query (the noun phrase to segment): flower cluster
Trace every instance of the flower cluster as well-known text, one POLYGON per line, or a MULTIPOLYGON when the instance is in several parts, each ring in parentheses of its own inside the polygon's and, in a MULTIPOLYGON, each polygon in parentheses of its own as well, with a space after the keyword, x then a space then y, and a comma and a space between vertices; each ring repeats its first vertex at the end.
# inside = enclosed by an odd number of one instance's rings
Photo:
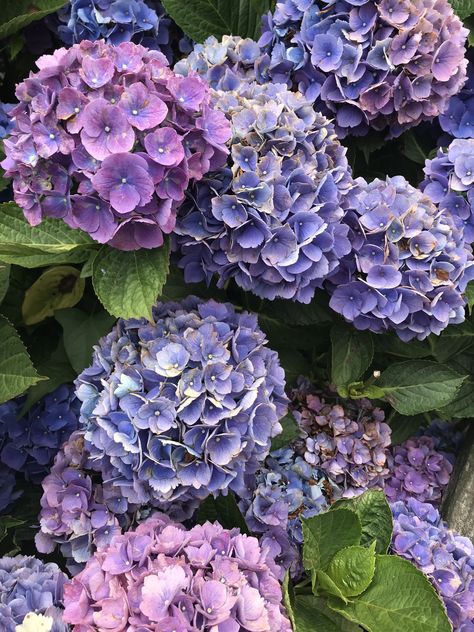
POLYGON ((455 632, 470 632, 474 625, 474 547, 470 540, 448 529, 446 525, 441 519, 438 511, 430 503, 422 503, 411 497, 407 502, 397 502, 391 505, 394 518, 394 529, 392 541, 392 551, 410 561, 428 576, 444 602, 455 632))
POLYGON ((474 138, 474 56, 469 49, 467 55, 469 61, 467 69, 467 81, 460 92, 450 99, 448 109, 439 116, 439 122, 443 130, 455 138, 474 138))
POLYGON ((291 632, 291 626, 281 606, 282 591, 275 574, 279 569, 267 551, 259 546, 257 539, 240 534, 238 530, 225 530, 218 523, 196 526, 188 531, 181 525, 173 523, 164 514, 156 514, 133 531, 114 538, 108 550, 99 552, 87 563, 86 568, 65 587, 65 620, 73 625, 73 632, 91 632, 96 629, 135 632, 146 630, 199 630, 211 632, 217 630, 241 630, 291 632))
POLYGON ((289 82, 312 99, 323 103, 334 115, 339 133, 365 134, 369 127, 380 130, 388 126, 391 135, 397 136, 405 129, 437 115, 446 109, 450 97, 458 92, 465 80, 467 63, 463 56, 467 32, 447 0, 280 0, 273 14, 264 18, 263 33, 259 43, 271 58, 269 72, 274 81, 289 82))
POLYGON ((0 558, 0 629, 4 632, 16 632, 18 626, 23 624, 25 630, 30 630, 26 626, 32 613, 43 614, 52 621, 52 627, 47 628, 35 627, 35 632, 50 632, 66 632, 67 628, 62 619, 62 606, 64 585, 67 579, 66 575, 60 571, 56 564, 50 563, 46 564, 33 557, 17 556, 0 558))
POLYGON ((347 213, 346 220, 352 228, 354 250, 342 265, 343 272, 329 289, 331 295, 330 306, 358 329, 369 329, 375 332, 394 330, 402 340, 424 339, 431 333, 438 334, 450 324, 463 322, 465 316, 463 290, 474 273, 472 250, 465 239, 464 231, 457 218, 447 211, 441 212, 428 195, 414 188, 402 176, 382 180, 377 179, 368 184, 361 178, 357 180, 359 189, 355 210, 347 213))
POLYGON ((25 398, 10 401, 0 406, 0 463, 14 471, 23 473, 27 481, 39 484, 51 466, 55 456, 61 446, 78 426, 79 403, 70 386, 63 385, 43 398, 29 410, 25 416, 18 418, 25 398))
POLYGON ((52 553, 57 545, 60 545, 61 552, 68 561, 68 567, 73 573, 80 569, 82 564, 86 562, 97 548, 106 548, 114 536, 130 526, 131 518, 127 511, 132 509, 113 494, 113 488, 93 480, 94 473, 87 470, 87 455, 84 449, 84 437, 83 432, 78 431, 72 434, 59 452, 49 473, 43 481, 43 496, 41 500, 40 530, 35 539, 38 551, 42 553, 52 553))
POLYGON ((15 200, 22 208, 30 224, 36 225, 45 217, 61 218, 71 226, 88 232, 96 241, 126 250, 157 247, 163 244, 163 233, 171 232, 175 223, 175 212, 189 184, 224 164, 228 151, 225 144, 230 135, 230 127, 224 115, 210 107, 208 86, 198 77, 179 77, 170 70, 163 54, 128 42, 115 47, 101 42, 84 41, 68 49, 59 49, 53 55, 41 57, 36 63, 40 70, 18 85, 16 95, 21 103, 12 110, 16 125, 5 144, 7 158, 2 163, 8 177, 13 177, 15 200))
POLYGON ((10 113, 14 106, 13 104, 5 104, 0 102, 0 138, 4 138, 9 135, 13 127, 13 122, 10 113))
POLYGON ((166 16, 164 8, 159 0, 129 0, 125 2, 121 0, 101 0, 93 3, 89 0, 71 0, 46 22, 51 29, 68 46, 87 40, 94 41, 102 39, 113 45, 131 41, 164 53, 171 63, 174 57, 172 47, 173 40, 181 37, 183 46, 189 45, 189 41, 171 19, 166 16))
POLYGON ((418 431, 417 435, 430 437, 434 438, 436 451, 445 453, 450 461, 454 462, 464 443, 466 432, 457 428, 453 423, 439 420, 434 420, 427 426, 422 426, 418 431))
POLYGON ((388 450, 391 440, 391 429, 384 421, 384 411, 375 407, 367 400, 345 401, 343 406, 338 403, 331 403, 315 392, 304 380, 292 394, 292 411, 302 431, 303 440, 297 442, 295 448, 310 465, 321 470, 334 483, 343 489, 343 497, 354 497, 369 488, 381 487, 389 472, 387 465, 388 450))
POLYGON ((272 437, 281 431, 279 419, 285 412, 284 375, 276 353, 266 347, 266 338, 258 326, 256 317, 245 312, 237 314, 231 305, 189 297, 181 303, 158 304, 153 311, 153 323, 142 320, 119 321, 111 333, 96 346, 92 366, 84 371, 77 380, 77 395, 82 402, 81 417, 85 431, 85 448, 92 468, 100 473, 104 482, 109 480, 117 503, 154 506, 168 510, 176 500, 178 514, 190 513, 204 497, 229 489, 241 494, 245 488, 244 474, 255 471, 268 454, 272 437))
POLYGON ((294 578, 299 578, 303 571, 301 556, 303 539, 301 518, 309 518, 327 510, 332 501, 342 497, 342 490, 325 475, 322 470, 307 463, 303 457, 298 455, 293 446, 272 452, 264 465, 249 483, 249 490, 253 490, 252 497, 240 500, 240 508, 252 533, 258 535, 261 546, 269 549, 282 570, 281 580, 288 568, 294 578))
POLYGON ((270 300, 279 297, 308 303, 324 279, 338 267, 340 259, 351 251, 347 226, 341 223, 343 215, 343 197, 351 188, 352 182, 344 149, 336 138, 333 127, 326 118, 314 111, 308 101, 300 94, 291 92, 283 85, 250 85, 243 81, 230 92, 214 91, 213 100, 217 108, 225 113, 232 122, 233 135, 228 169, 213 174, 196 185, 179 212, 176 227, 175 247, 179 252, 179 265, 184 269, 187 282, 210 281, 215 273, 218 277, 218 286, 222 287, 231 277, 243 289, 270 300))
POLYGON ((390 476, 385 480, 384 491, 390 501, 405 501, 409 498, 414 498, 421 502, 428 502, 434 505, 439 504, 443 492, 448 485, 453 466, 454 457, 437 450, 437 442, 435 438, 428 436, 421 436, 409 439, 402 444, 392 447, 388 461, 390 476))
POLYGON ((474 138, 472 139, 454 139, 446 149, 439 149, 436 156, 432 159, 426 160, 424 169, 425 178, 420 187, 442 211, 448 211, 457 223, 459 227, 463 228, 466 242, 470 243, 474 242, 474 138))
POLYGON ((197 73, 207 81, 213 89, 226 92, 236 90, 242 81, 249 83, 255 82, 263 84, 270 80, 265 71, 270 63, 268 55, 263 55, 259 45, 252 39, 235 36, 224 35, 220 43, 214 35, 206 39, 203 44, 196 44, 188 56, 175 64, 174 71, 178 74, 187 76, 191 73, 197 73))

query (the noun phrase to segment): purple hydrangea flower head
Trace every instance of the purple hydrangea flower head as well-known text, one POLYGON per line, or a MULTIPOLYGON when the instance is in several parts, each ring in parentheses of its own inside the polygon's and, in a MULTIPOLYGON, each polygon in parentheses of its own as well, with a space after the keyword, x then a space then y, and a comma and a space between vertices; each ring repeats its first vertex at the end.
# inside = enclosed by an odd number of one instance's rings
POLYGON ((437 204, 441 210, 449 212, 460 227, 464 229, 465 238, 468 243, 474 242, 474 138, 467 139, 454 139, 446 149, 440 148, 434 158, 425 160, 425 178, 421 185, 421 189, 437 204))
POLYGON ((424 339, 431 333, 438 334, 450 324, 463 322, 465 315, 465 300, 463 294, 468 281, 474 276, 472 249, 465 237, 463 225, 447 210, 441 211, 428 194, 413 188, 401 175, 381 181, 377 179, 369 184, 362 179, 357 180, 360 188, 354 210, 346 214, 345 221, 352 227, 354 250, 341 265, 341 271, 330 283, 330 306, 359 329, 368 329, 375 332, 395 331, 402 340, 424 339))
MULTIPOLYGON (((20 103, 11 112, 15 124, 10 136, 5 142, 6 159, 2 162, 8 177, 12 177, 15 199, 32 225, 37 225, 45 217, 60 218, 72 227, 84 230, 96 241, 124 250, 159 247, 174 227, 177 207, 184 199, 187 186, 225 164, 228 151, 226 144, 230 136, 230 126, 224 114, 211 107, 208 85, 197 76, 183 77, 172 73, 162 53, 126 41, 117 46, 85 40, 69 49, 58 49, 53 55, 43 56, 36 62, 39 70, 18 86, 16 94, 20 103), (209 130, 219 127, 219 137, 209 137, 209 130)), ((118 0, 112 4, 125 12, 130 4, 118 0)))
POLYGON ((283 85, 260 85, 242 82, 232 91, 213 91, 213 101, 218 109, 225 112, 232 124, 233 135, 228 168, 215 172, 196 186, 180 210, 175 231, 174 246, 188 282, 209 281, 216 274, 220 288, 232 277, 243 289, 270 300, 280 297, 308 303, 327 276, 338 269, 340 259, 351 250, 348 227, 342 223, 346 195, 351 190, 352 180, 344 149, 336 138, 333 127, 326 118, 314 111, 308 101, 300 93, 292 93, 283 85))
POLYGON ((311 466, 319 469, 334 483, 342 489, 342 496, 348 498, 356 496, 370 488, 380 488, 389 474, 388 465, 388 447, 391 441, 391 429, 384 421, 384 412, 365 399, 344 402, 344 406, 338 403, 330 403, 330 398, 323 398, 321 394, 316 392, 307 381, 301 379, 298 388, 294 389, 291 396, 293 413, 301 429, 302 439, 296 443, 295 448, 311 466))
POLYGON ((424 503, 414 498, 409 498, 406 502, 402 501, 395 502, 391 506, 394 519, 394 527, 392 539, 392 552, 410 561, 427 575, 443 601, 455 632, 470 632, 474 625, 474 547, 470 540, 449 529, 445 522, 441 520, 438 510, 428 503, 424 503))
POLYGON ((14 106, 14 104, 5 104, 0 102, 0 138, 4 138, 9 135, 13 127, 13 122, 10 113, 14 106))
POLYGON ((92 365, 78 377, 76 394, 82 403, 81 412, 82 430, 64 448, 69 454, 59 455, 50 475, 45 479, 41 519, 43 551, 52 550, 55 542, 66 543, 65 553, 82 563, 90 553, 92 538, 77 540, 77 535, 86 536, 89 531, 88 514, 93 503, 105 506, 110 517, 131 514, 144 507, 158 507, 179 520, 189 517, 204 498, 230 489, 245 498, 246 486, 243 476, 254 474, 268 454, 272 437, 281 431, 280 418, 286 411, 287 399, 284 393, 284 375, 276 353, 270 350, 254 316, 247 313, 237 314, 232 306, 190 297, 181 303, 158 304, 153 311, 153 323, 142 320, 119 321, 111 333, 101 340, 95 351, 92 365), (65 499, 64 483, 71 486, 65 499))
POLYGON ((451 98, 447 110, 439 116, 439 122, 443 130, 453 137, 458 139, 469 138, 474 138, 474 57, 470 49, 468 49, 467 56, 469 60, 467 71, 467 81, 460 92, 451 98))
POLYGON ((4 632, 16 632, 16 625, 21 625, 29 613, 34 612, 52 618, 51 632, 67 632, 68 628, 62 617, 63 607, 63 595, 64 587, 67 577, 54 563, 45 563, 33 557, 18 556, 0 558, 0 629, 4 632))
POLYGON ((189 532, 182 525, 174 523, 164 514, 155 514, 135 530, 114 538, 107 550, 98 551, 89 561, 84 570, 65 586, 65 620, 71 624, 73 632, 91 632, 96 629, 135 632, 146 630, 200 630, 210 632, 219 629, 233 631, 243 630, 291 632, 291 626, 281 605, 282 593, 278 579, 279 569, 268 549, 260 546, 256 538, 240 534, 239 529, 225 530, 216 522, 193 527, 189 532))
POLYGON ((159 0, 94 0, 69 0, 69 2, 54 15, 47 18, 46 23, 67 47, 85 40, 95 41, 101 39, 113 45, 131 41, 153 50, 161 51, 171 62, 180 51, 184 53, 189 52, 190 41, 170 18, 166 14, 162 4, 159 0), (178 47, 173 46, 178 41, 178 47))
POLYGON ((0 405, 0 463, 14 472, 19 472, 23 474, 28 482, 39 484, 48 471, 60 447, 78 427, 79 403, 71 386, 63 385, 44 397, 30 409, 26 415, 20 417, 21 409, 24 403, 24 398, 19 398, 0 405))
POLYGON ((422 426, 416 435, 430 437, 435 441, 435 449, 447 455, 446 456, 453 463, 462 448, 466 433, 465 430, 457 429, 452 423, 440 420, 433 420, 428 427, 422 426))
POLYGON ((298 578, 303 574, 302 557, 303 538, 301 518, 309 518, 327 510, 332 501, 342 497, 342 489, 328 478, 322 470, 308 463, 298 452, 295 445, 272 452, 255 476, 248 480, 249 488, 253 493, 251 497, 240 500, 240 508, 252 533, 258 535, 261 546, 270 549, 277 562, 281 567, 281 580, 286 570, 290 570, 291 574, 294 578, 298 578))
POLYGON ((467 60, 463 58, 467 32, 447 0, 367 0, 279 0, 273 13, 263 18, 263 32, 258 44, 271 59, 267 72, 275 82, 281 81, 295 87, 319 105, 323 104, 335 119, 336 128, 340 136, 347 134, 363 135, 371 128, 382 130, 388 127, 390 136, 397 136, 404 130, 445 111, 450 97, 459 91, 465 81, 467 60))
POLYGON ((410 497, 422 502, 428 502, 436 506, 440 503, 442 495, 448 484, 453 467, 454 457, 437 449, 437 440, 430 436, 412 437, 400 445, 393 446, 390 452, 388 463, 390 475, 385 481, 384 489, 389 500, 394 502, 400 500, 406 501, 410 497))

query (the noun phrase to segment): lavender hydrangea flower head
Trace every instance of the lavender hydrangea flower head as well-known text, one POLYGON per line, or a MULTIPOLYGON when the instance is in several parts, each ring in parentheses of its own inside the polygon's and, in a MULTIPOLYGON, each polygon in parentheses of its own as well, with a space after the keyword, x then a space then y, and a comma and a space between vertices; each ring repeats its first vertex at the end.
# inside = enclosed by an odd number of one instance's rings
POLYGON ((0 558, 0 629, 4 632, 16 632, 17 627, 23 623, 30 613, 42 614, 54 620, 50 632, 66 632, 69 628, 64 622, 62 616, 62 606, 64 585, 67 579, 66 575, 53 563, 45 563, 33 557, 17 556, 0 558))
POLYGON ((213 101, 218 109, 225 112, 232 124, 231 155, 228 168, 212 174, 196 186, 180 210, 175 231, 175 247, 187 282, 209 281, 216 274, 220 288, 232 277, 243 289, 270 300, 280 297, 308 303, 326 276, 338 268, 340 259, 351 250, 348 227, 342 223, 344 197, 351 189, 352 181, 344 149, 336 138, 333 126, 321 115, 315 112, 305 98, 281 85, 260 86, 243 81, 231 91, 214 91, 213 101))
POLYGON ((19 398, 0 405, 0 463, 14 471, 22 473, 27 481, 39 484, 49 469, 57 452, 61 446, 78 426, 79 402, 74 395, 73 388, 67 385, 63 385, 43 398, 29 410, 25 416, 18 418, 25 398, 19 398))
POLYGON ((384 490, 388 499, 393 502, 401 500, 405 501, 409 498, 414 498, 421 502, 427 502, 437 506, 441 500, 442 494, 448 484, 453 467, 454 457, 436 449, 437 443, 435 438, 428 436, 421 436, 409 439, 402 444, 392 447, 388 461, 390 475, 385 481, 384 490))
POLYGON ((426 159, 424 168, 425 178, 420 187, 439 207, 443 211, 449 212, 459 227, 464 230, 465 240, 469 243, 474 242, 474 138, 453 140, 446 149, 441 148, 433 159, 426 159))
POLYGON ((240 534, 238 529, 225 530, 216 522, 193 527, 189 532, 182 525, 174 523, 164 514, 155 514, 135 530, 114 538, 109 548, 96 553, 82 572, 65 586, 65 620, 71 624, 73 632, 103 629, 118 632, 125 629, 129 632, 155 629, 164 632, 175 630, 200 630, 210 632, 219 629, 233 631, 243 630, 291 632, 291 626, 281 605, 282 592, 276 574, 280 571, 267 549, 261 547, 256 538, 240 534))
POLYGON ((319 104, 323 103, 333 114, 339 134, 365 134, 370 127, 381 130, 388 126, 390 135, 397 136, 405 129, 438 115, 446 109, 450 97, 459 91, 465 81, 467 61, 463 58, 467 31, 447 0, 404 0, 398 3, 391 0, 282 0, 277 3, 275 12, 264 17, 262 36, 259 43, 271 59, 269 72, 275 82, 281 81, 294 86, 319 104))
MULTIPOLYGON (((192 513, 202 499, 229 489, 245 497, 244 475, 254 473, 268 454, 272 437, 282 431, 278 419, 285 413, 287 401, 284 391, 284 375, 276 353, 267 348, 265 336, 258 327, 256 317, 247 313, 237 314, 232 306, 190 297, 181 303, 158 304, 153 311, 153 323, 142 320, 119 321, 111 333, 101 340, 95 351, 92 365, 78 377, 76 394, 82 403, 81 414, 84 435, 83 448, 79 452, 88 459, 83 466, 100 475, 103 485, 102 501, 113 514, 121 514, 144 506, 161 508, 181 520, 192 513)), ((91 486, 81 478, 77 484, 87 486, 87 490, 72 501, 72 507, 84 512, 91 501, 91 486)), ((46 514, 64 504, 61 496, 50 499, 48 492, 51 482, 46 482, 42 506, 46 514)), ((55 525, 44 530, 55 533, 55 525)), ((58 462, 52 470, 56 478, 58 462)))
POLYGON ((293 578, 299 578, 303 574, 302 557, 303 538, 301 518, 309 518, 327 510, 331 502, 342 497, 342 490, 335 483, 330 481, 322 470, 311 465, 291 446, 272 452, 261 469, 249 482, 249 490, 253 490, 253 495, 240 501, 240 508, 252 533, 258 535, 261 546, 269 549, 281 568, 281 580, 288 569, 293 578))
POLYGON ((463 322, 465 316, 463 291, 474 273, 472 250, 458 219, 446 210, 442 212, 429 196, 412 187, 402 176, 377 179, 368 184, 362 179, 357 180, 360 189, 354 211, 347 213, 345 220, 352 227, 354 250, 341 266, 342 272, 331 283, 329 290, 331 295, 330 306, 358 329, 368 329, 375 332, 394 331, 404 342, 416 338, 423 340, 431 333, 438 334, 450 324, 463 322))
POLYGON ((468 49, 467 56, 469 60, 467 71, 467 81, 460 92, 451 98, 447 110, 439 116, 439 122, 443 130, 455 138, 474 138, 474 56, 471 49, 468 49))
POLYGON ((190 45, 189 40, 165 12, 160 0, 101 0, 93 2, 89 0, 69 0, 69 2, 54 15, 47 18, 46 23, 67 47, 85 40, 95 41, 103 38, 108 43, 114 45, 130 41, 164 53, 171 63, 177 51, 173 50, 173 42, 179 40, 179 48, 185 53, 190 45))
POLYGON ((303 438, 295 444, 295 448, 310 465, 321 470, 333 483, 342 488, 342 496, 348 498, 356 496, 368 489, 381 487, 389 474, 387 459, 391 436, 391 428, 384 421, 384 412, 365 399, 344 402, 344 406, 338 403, 332 404, 313 389, 306 380, 302 380, 291 396, 293 414, 301 429, 303 438))
POLYGON ((399 501, 391 505, 394 521, 394 527, 392 541, 392 552, 409 560, 428 576, 444 603, 455 632, 470 632, 474 625, 474 548, 471 541, 449 529, 440 516, 439 512, 430 504, 421 502, 411 497, 407 502, 399 501))
POLYGON ((41 57, 37 62, 39 71, 18 85, 16 93, 20 103, 11 111, 16 123, 11 135, 4 143, 7 157, 2 164, 13 181, 15 199, 32 225, 37 225, 45 217, 60 218, 72 227, 84 230, 95 240, 125 250, 158 247, 163 244, 164 234, 172 232, 175 222, 175 213, 189 184, 224 164, 228 151, 225 144, 230 135, 230 127, 224 115, 211 107, 208 85, 197 76, 183 77, 175 75, 169 68, 165 57, 160 53, 129 42, 114 46, 99 42, 83 41, 69 49, 59 49, 52 55, 41 57))

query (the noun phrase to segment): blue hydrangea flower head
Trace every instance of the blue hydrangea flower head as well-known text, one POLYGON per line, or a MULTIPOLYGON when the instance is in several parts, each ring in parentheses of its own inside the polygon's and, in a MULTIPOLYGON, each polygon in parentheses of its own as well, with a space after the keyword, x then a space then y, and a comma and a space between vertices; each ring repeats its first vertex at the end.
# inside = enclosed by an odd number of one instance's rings
POLYGON ((450 99, 448 109, 439 115, 439 122, 442 129, 453 137, 458 139, 469 138, 474 138, 474 56, 471 49, 468 49, 467 57, 470 60, 467 68, 467 80, 461 91, 450 99))
POLYGON ((51 632, 66 632, 69 628, 62 620, 62 604, 64 587, 67 577, 55 563, 45 563, 33 557, 17 556, 0 558, 0 629, 4 632, 16 632, 17 626, 21 625, 30 613, 42 614, 52 619, 51 632))
POLYGON ((406 501, 395 502, 391 506, 394 519, 394 527, 392 539, 392 552, 410 561, 427 575, 443 601, 455 632, 470 632, 474 626, 474 547, 470 540, 449 529, 437 510, 430 504, 411 498, 406 501))
POLYGON ((215 274, 220 288, 231 278, 242 288, 266 299, 284 298, 309 303, 324 279, 338 269, 340 259, 351 251, 348 226, 342 223, 346 198, 352 187, 352 180, 344 149, 336 138, 333 126, 325 117, 314 111, 310 103, 300 93, 292 93, 283 85, 268 84, 263 86, 240 79, 231 91, 215 90, 212 95, 215 107, 226 114, 232 126, 233 136, 230 142, 230 155, 227 168, 215 172, 195 187, 180 210, 175 230, 174 247, 187 282, 210 281, 215 274))
POLYGON ((14 123, 10 113, 14 106, 14 104, 5 104, 0 102, 0 138, 5 138, 9 134, 13 127, 14 123))
POLYGON ((258 42, 271 59, 268 71, 273 80, 288 83, 303 92, 311 100, 323 104, 334 117, 338 134, 363 135, 371 128, 382 130, 388 127, 390 135, 397 136, 405 129, 438 115, 446 109, 450 97, 458 92, 464 83, 467 61, 463 58, 467 31, 447 0, 279 0, 273 13, 264 17, 262 38, 258 42))
POLYGON ((345 221, 351 226, 354 251, 342 264, 342 271, 329 283, 330 306, 358 329, 368 329, 375 332, 395 331, 402 340, 424 339, 431 333, 438 334, 449 325, 462 322, 465 317, 465 300, 463 294, 468 281, 474 276, 472 249, 465 236, 464 226, 458 217, 436 205, 426 189, 424 193, 413 187, 402 177, 389 177, 384 181, 377 179, 369 184, 362 179, 357 179, 359 189, 354 210, 346 214, 345 221))

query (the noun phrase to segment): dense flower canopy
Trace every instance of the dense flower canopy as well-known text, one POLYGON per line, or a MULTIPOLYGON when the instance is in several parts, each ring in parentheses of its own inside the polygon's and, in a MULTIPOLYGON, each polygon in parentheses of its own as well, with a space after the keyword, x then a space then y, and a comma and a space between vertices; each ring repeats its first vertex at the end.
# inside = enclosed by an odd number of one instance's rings
POLYGON ((447 210, 458 224, 464 230, 465 240, 469 243, 474 242, 474 138, 453 140, 446 149, 439 149, 436 156, 432 159, 426 160, 424 170, 426 176, 420 188, 437 204, 442 211, 447 210))
POLYGON ((282 0, 277 2, 275 12, 264 19, 263 33, 259 43, 271 58, 269 72, 274 81, 287 82, 306 94, 309 99, 323 103, 334 115, 338 133, 366 134, 369 127, 380 130, 388 126, 390 135, 397 136, 405 129, 438 115, 447 108, 449 98, 458 92, 465 79, 466 65, 464 45, 468 33, 447 0, 282 0))
POLYGON ((238 530, 225 530, 217 523, 194 527, 189 531, 163 514, 155 514, 136 529, 114 539, 108 550, 96 553, 86 566, 65 588, 65 620, 72 624, 72 632, 91 632, 98 628, 118 632, 125 629, 129 632, 159 630, 163 632, 178 630, 226 631, 253 630, 261 632, 291 632, 291 626, 283 611, 281 588, 275 574, 278 568, 268 551, 260 547, 257 539, 240 534, 238 530))
MULTIPOLYGON (((33 557, 18 556, 0 558, 0 629, 4 632, 16 632, 18 626, 23 623, 30 613, 42 614, 53 620, 53 625, 45 632, 64 632, 68 629, 62 618, 62 605, 64 584, 68 578, 63 574, 55 563, 44 563, 33 557)), ((30 632, 29 628, 24 625, 25 632, 30 632)), ((36 628, 35 631, 41 632, 41 628, 36 628)))
POLYGON ((165 54, 171 63, 175 55, 172 47, 173 41, 179 38, 185 53, 189 43, 180 30, 165 13, 163 6, 159 0, 103 0, 92 2, 88 0, 68 0, 70 1, 53 16, 48 16, 47 23, 52 31, 57 34, 64 44, 69 46, 85 40, 95 41, 101 39, 113 45, 117 45, 124 42, 132 41, 153 50, 158 50, 165 54))
POLYGON ((25 398, 19 398, 0 405, 0 463, 14 471, 23 473, 27 481, 35 483, 40 483, 52 464, 55 456, 61 446, 78 426, 79 403, 73 393, 73 389, 67 385, 63 385, 43 398, 29 410, 27 414, 19 418, 25 398))
POLYGON ((282 431, 278 419, 285 413, 284 375, 276 353, 267 348, 265 336, 258 327, 256 317, 247 313, 237 314, 232 306, 190 297, 181 303, 158 304, 153 311, 153 323, 142 320, 119 321, 113 331, 96 346, 92 366, 84 371, 77 380, 77 394, 82 403, 81 418, 85 431, 85 449, 89 453, 91 466, 102 475, 104 481, 111 481, 116 497, 126 504, 164 506, 177 501, 182 510, 190 512, 207 495, 228 489, 238 492, 244 488, 243 475, 254 471, 269 452, 271 438, 282 431))
POLYGON ((17 86, 16 95, 20 102, 11 112, 16 121, 12 134, 5 142, 6 158, 3 163, 7 176, 13 177, 15 199, 32 225, 40 223, 44 217, 61 218, 71 226, 88 232, 94 240, 125 250, 159 247, 163 242, 163 233, 171 233, 175 223, 175 211, 190 183, 224 164, 228 152, 225 146, 231 132, 224 115, 210 107, 208 86, 197 76, 186 78, 173 74, 161 53, 127 42, 116 47, 99 42, 84 41, 68 49, 59 49, 53 55, 41 57, 37 62, 39 70, 17 86))
POLYGON ((435 506, 439 504, 443 493, 448 484, 453 467, 454 457, 437 449, 438 443, 435 437, 425 436, 410 438, 400 445, 392 447, 388 462, 390 473, 384 484, 384 491, 390 501, 405 501, 411 497, 421 502, 428 502, 435 506))
POLYGON ((346 220, 353 230, 354 251, 343 264, 344 270, 330 289, 331 297, 330 306, 359 329, 369 329, 374 332, 395 331, 402 340, 424 339, 431 333, 438 334, 449 325, 463 322, 465 315, 463 291, 474 274, 472 250, 465 237, 463 225, 459 218, 446 210, 441 213, 439 208, 429 197, 413 187, 399 175, 382 181, 378 179, 368 184, 360 177, 357 181, 359 189, 355 211, 346 214, 346 220))
POLYGON ((231 120, 233 134, 228 168, 212 174, 197 184, 180 210, 177 221, 175 247, 179 252, 179 265, 184 268, 186 282, 196 282, 218 276, 218 286, 222 288, 231 277, 241 287, 263 298, 272 299, 279 297, 308 303, 324 279, 338 268, 339 260, 351 250, 347 226, 342 224, 344 197, 351 189, 352 181, 344 149, 336 138, 333 127, 327 119, 313 110, 310 104, 301 94, 289 92, 285 86, 248 84, 236 76, 227 89, 213 92, 213 104, 231 120))
POLYGON ((428 576, 444 602, 455 632, 470 632, 474 625, 474 548, 471 541, 449 529, 440 516, 439 512, 430 503, 423 503, 413 498, 405 502, 400 501, 391 505, 394 518, 394 529, 392 541, 392 552, 409 560, 418 567, 428 576))

